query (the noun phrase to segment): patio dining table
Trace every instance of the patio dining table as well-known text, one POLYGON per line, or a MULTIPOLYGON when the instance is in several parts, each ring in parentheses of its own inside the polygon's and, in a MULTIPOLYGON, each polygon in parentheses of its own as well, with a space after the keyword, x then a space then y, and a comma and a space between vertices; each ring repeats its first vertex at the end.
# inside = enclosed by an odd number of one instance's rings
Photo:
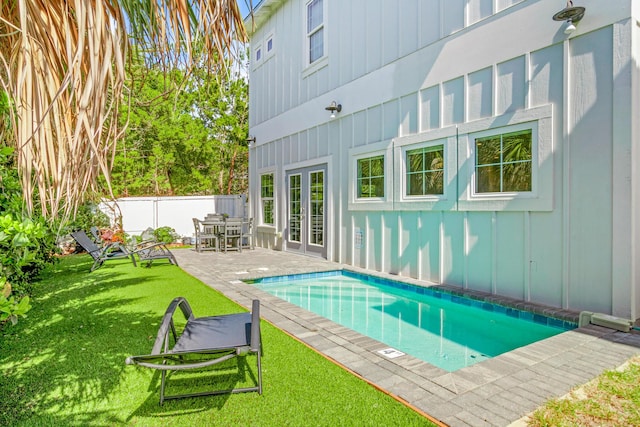
POLYGON ((204 246, 202 241, 196 243, 196 249, 199 251, 208 249, 225 252, 232 250, 242 251, 243 246, 253 248, 252 237, 252 218, 246 218, 226 217, 214 215, 208 215, 202 220, 197 220, 199 224, 196 224, 196 241, 201 234, 203 240, 207 239, 209 244, 204 246), (202 228, 198 231, 198 225, 202 228))

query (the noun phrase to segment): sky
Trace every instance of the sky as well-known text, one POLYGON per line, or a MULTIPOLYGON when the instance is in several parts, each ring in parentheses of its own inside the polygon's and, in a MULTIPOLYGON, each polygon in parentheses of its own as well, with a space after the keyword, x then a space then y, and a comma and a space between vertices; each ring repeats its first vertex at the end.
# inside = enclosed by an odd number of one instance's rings
MULTIPOLYGON (((249 0, 237 0, 237 3, 240 9, 241 14, 243 18, 247 16, 249 12, 249 6, 248 6, 250 2, 249 0)), ((258 2, 260 0, 252 0, 254 7, 258 2)))

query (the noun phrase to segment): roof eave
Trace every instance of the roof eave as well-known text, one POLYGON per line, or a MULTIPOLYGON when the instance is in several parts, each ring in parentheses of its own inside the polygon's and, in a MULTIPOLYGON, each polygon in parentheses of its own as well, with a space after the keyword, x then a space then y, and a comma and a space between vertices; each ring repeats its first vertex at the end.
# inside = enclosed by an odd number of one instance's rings
POLYGON ((251 36, 260 29, 265 22, 279 9, 281 5, 288 0, 261 0, 254 8, 252 13, 251 13, 243 20, 248 34, 251 36))

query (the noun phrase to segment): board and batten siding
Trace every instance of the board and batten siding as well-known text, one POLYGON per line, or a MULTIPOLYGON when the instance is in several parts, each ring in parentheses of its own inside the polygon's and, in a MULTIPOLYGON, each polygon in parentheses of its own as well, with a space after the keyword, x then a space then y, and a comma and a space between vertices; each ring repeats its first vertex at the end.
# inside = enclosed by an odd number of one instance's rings
POLYGON ((571 36, 563 34, 564 25, 550 19, 564 5, 557 1, 453 0, 403 0, 401 9, 396 2, 381 0, 328 1, 326 21, 328 36, 326 65, 306 73, 302 59, 304 1, 284 1, 257 30, 251 43, 273 34, 276 44, 274 55, 251 67, 250 91, 250 133, 259 139, 251 152, 251 201, 255 216, 259 216, 259 174, 273 170, 276 178, 276 225, 262 237, 269 247, 277 247, 277 233, 286 227, 285 171, 322 162, 329 165, 327 196, 329 200, 329 260, 437 283, 445 283, 569 309, 603 312, 629 318, 640 318, 640 263, 639 140, 639 34, 637 11, 630 0, 581 1, 588 13, 571 36), (470 150, 473 132, 536 121, 539 127, 537 200, 483 201, 470 197, 472 161, 470 150), (447 159, 446 199, 430 205, 402 199, 402 148, 430 140, 443 142, 447 159), (354 156, 369 152, 386 154, 386 195, 384 202, 359 204, 353 200, 354 156), (324 107, 334 100, 343 104, 343 111, 333 120, 324 107))

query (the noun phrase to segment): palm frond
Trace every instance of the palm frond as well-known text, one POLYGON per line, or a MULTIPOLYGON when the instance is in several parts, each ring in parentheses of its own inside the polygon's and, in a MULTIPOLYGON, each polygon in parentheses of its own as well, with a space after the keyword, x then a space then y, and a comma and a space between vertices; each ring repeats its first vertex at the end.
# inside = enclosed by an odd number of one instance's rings
POLYGON ((63 221, 75 212, 79 203, 93 190, 98 176, 103 175, 108 183, 117 138, 124 132, 118 126, 117 116, 122 99, 127 64, 136 56, 129 54, 131 46, 144 48, 144 58, 166 66, 188 69, 196 63, 215 72, 224 71, 228 60, 233 58, 236 41, 246 41, 246 33, 235 0, 102 0, 7 0, 0 4, 0 85, 12 101, 11 124, 26 205, 29 211, 33 210, 32 195, 37 187, 43 216, 63 221), (194 45, 202 47, 195 58, 194 45))

